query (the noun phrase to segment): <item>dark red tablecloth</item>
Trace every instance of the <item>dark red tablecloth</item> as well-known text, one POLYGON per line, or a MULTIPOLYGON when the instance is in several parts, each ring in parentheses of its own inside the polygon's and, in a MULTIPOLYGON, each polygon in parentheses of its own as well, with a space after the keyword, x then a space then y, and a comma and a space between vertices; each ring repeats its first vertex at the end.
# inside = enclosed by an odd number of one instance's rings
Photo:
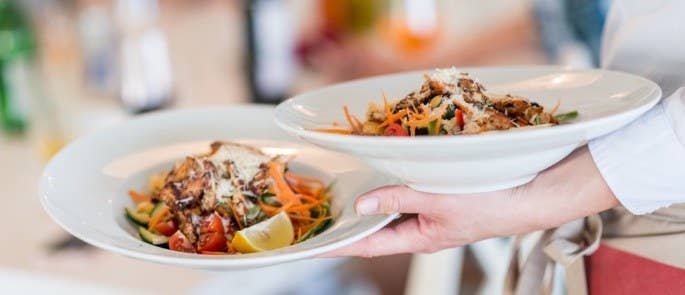
MULTIPOLYGON (((585 262, 590 295, 621 294, 685 294, 685 269, 673 267, 614 248, 602 244, 599 249, 592 255, 586 258, 585 262)), ((682 252, 675 255, 685 255, 685 248, 682 252)))

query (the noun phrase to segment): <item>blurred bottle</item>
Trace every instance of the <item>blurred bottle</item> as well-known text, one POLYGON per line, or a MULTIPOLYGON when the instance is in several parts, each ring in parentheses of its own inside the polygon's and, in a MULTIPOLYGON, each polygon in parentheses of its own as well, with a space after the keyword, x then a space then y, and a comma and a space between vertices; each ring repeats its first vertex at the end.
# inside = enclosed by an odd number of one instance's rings
POLYGON ((25 15, 13 1, 5 0, 0 0, 0 123, 5 131, 13 133, 22 133, 26 129, 28 117, 27 113, 32 94, 34 81, 31 73, 35 56, 35 40, 25 15))
POLYGON ((78 15, 78 20, 77 24, 85 65, 85 81, 87 86, 99 92, 107 94, 111 94, 115 93, 116 71, 115 72, 116 57, 115 59, 116 49, 115 28, 107 1, 103 0, 81 0, 78 15))
POLYGON ((287 97, 294 80, 296 68, 295 55, 295 41, 288 10, 284 0, 244 0, 246 23, 248 82, 250 92, 253 102, 275 104, 287 97))
POLYGON ((157 0, 117 0, 116 5, 116 12, 119 31, 118 63, 119 67, 119 92, 123 104, 126 109, 134 113, 139 113, 158 109, 170 102, 172 94, 172 75, 169 52, 165 35, 158 25, 159 6, 157 0))

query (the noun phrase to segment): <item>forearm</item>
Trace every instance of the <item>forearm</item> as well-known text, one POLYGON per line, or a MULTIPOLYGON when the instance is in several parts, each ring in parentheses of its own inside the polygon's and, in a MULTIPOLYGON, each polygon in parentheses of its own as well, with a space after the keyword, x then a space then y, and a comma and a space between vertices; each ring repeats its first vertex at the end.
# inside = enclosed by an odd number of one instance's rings
POLYGON ((473 222, 471 229, 464 229, 473 233, 473 241, 491 237, 517 234, 555 227, 564 223, 617 206, 618 202, 598 171, 586 146, 582 147, 559 163, 541 173, 530 183, 515 189, 505 191, 454 198, 463 204, 455 207, 464 209, 458 214, 463 214, 473 222))

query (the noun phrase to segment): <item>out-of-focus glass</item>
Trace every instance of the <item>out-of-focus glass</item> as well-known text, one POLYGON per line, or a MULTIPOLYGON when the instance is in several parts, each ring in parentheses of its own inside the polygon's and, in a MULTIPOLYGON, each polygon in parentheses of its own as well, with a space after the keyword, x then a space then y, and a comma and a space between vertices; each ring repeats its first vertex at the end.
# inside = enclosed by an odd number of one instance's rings
POLYGON ((120 39, 118 55, 119 63, 119 90, 122 102, 125 108, 136 113, 158 109, 166 104, 171 100, 172 92, 172 75, 169 52, 165 35, 157 23, 159 8, 157 0, 118 0, 116 4, 116 11, 120 39))
POLYGON ((441 16, 439 12, 439 3, 435 0, 390 0, 388 12, 381 23, 381 35, 385 37, 393 48, 401 53, 410 54, 424 51, 433 47, 438 39, 441 32, 441 16))
POLYGON ((33 95, 34 88, 31 74, 35 57, 35 41, 26 17, 13 1, 4 0, 0 2, 0 125, 6 132, 21 133, 26 129, 28 116, 28 108, 33 95))

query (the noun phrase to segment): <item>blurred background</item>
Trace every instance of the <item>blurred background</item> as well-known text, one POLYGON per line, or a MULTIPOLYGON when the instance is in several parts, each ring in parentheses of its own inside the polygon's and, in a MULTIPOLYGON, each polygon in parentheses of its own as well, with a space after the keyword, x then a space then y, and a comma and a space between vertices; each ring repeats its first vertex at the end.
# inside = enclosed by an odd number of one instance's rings
MULTIPOLYGON (((257 281, 253 272, 219 274, 189 270, 137 261, 92 248, 66 235, 41 209, 36 194, 41 168, 50 157, 71 140, 142 113, 164 109, 247 103, 275 104, 291 95, 340 81, 393 72, 452 66, 551 64, 575 67, 597 67, 602 27, 610 0, 201 0, 0 0, 0 194, 4 199, 0 222, 5 225, 0 257, 0 290, 22 290, 22 285, 52 293, 154 293, 213 294, 229 290, 263 294, 400 294, 405 291, 411 266, 409 254, 373 259, 330 260, 304 265, 296 262, 292 269, 301 269, 301 275, 285 274, 277 268, 259 271, 257 281), (264 275, 273 276, 269 284, 263 284, 264 275)), ((490 294, 502 274, 491 269, 508 261, 507 239, 488 242, 486 255, 476 246, 466 250, 461 275, 455 277, 462 294, 490 294)))

